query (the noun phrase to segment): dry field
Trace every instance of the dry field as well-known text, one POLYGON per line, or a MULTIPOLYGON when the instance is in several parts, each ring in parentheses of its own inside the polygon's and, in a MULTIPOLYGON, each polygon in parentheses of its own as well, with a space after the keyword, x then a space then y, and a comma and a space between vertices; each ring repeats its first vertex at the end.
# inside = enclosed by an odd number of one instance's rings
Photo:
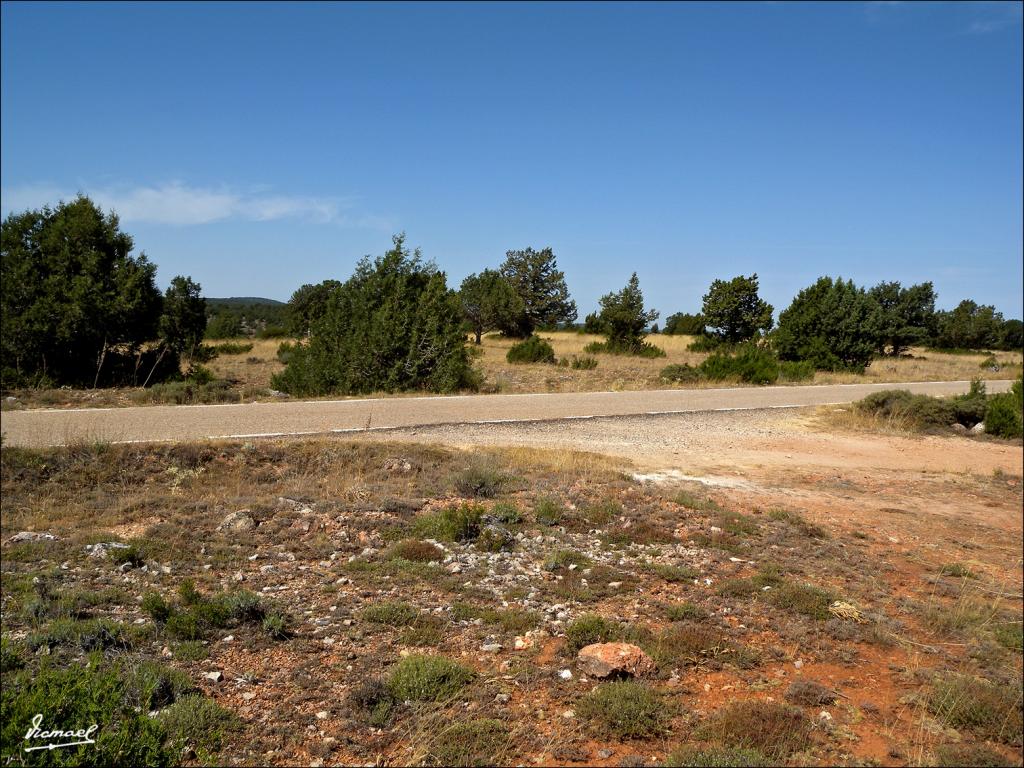
MULTIPOLYGON (((709 388, 752 385, 724 380, 672 385, 658 375, 666 365, 686 363, 697 366, 709 355, 686 350, 693 337, 657 335, 647 338, 666 352, 666 357, 654 359, 602 354, 592 355, 598 362, 596 369, 582 370, 547 364, 509 364, 504 357, 514 341, 493 333, 484 337, 481 347, 470 345, 483 379, 482 393, 585 392, 680 388, 709 388)), ((1016 378, 1022 371, 1022 353, 994 352, 1001 366, 998 372, 982 366, 989 354, 945 354, 914 348, 907 357, 874 361, 864 375, 818 372, 813 380, 792 385, 888 382, 945 381, 1016 378)), ((244 402, 276 399, 268 390, 271 376, 284 368, 275 354, 282 340, 239 340, 252 346, 251 350, 236 354, 221 354, 205 365, 219 378, 228 380, 231 385, 200 402, 244 402)), ((21 390, 8 394, 16 399, 1 402, 3 409, 43 407, 111 407, 165 402, 137 388, 96 390, 21 390)), ((564 332, 540 333, 552 345, 559 359, 588 356, 582 349, 591 342, 603 340, 601 336, 564 332)))
MULTIPOLYGON (((524 447, 556 436, 543 424, 508 437, 515 447, 441 447, 389 441, 306 440, 2 451, 3 762, 20 753, 28 712, 55 707, 99 721, 104 752, 79 751, 85 762, 104 755, 195 764, 542 765, 1021 765, 1022 460, 1017 444, 964 438, 832 437, 777 413, 761 426, 724 413, 694 432, 697 416, 664 418, 660 459, 649 446, 634 459, 524 447), (646 676, 622 682, 599 681, 580 670, 576 652, 590 642, 620 640, 642 647, 656 665, 646 676), (93 709, 74 708, 68 691, 95 690, 93 709), (56 537, 11 542, 23 530, 56 537)), ((627 420, 599 426, 610 446, 637 433, 627 420)))

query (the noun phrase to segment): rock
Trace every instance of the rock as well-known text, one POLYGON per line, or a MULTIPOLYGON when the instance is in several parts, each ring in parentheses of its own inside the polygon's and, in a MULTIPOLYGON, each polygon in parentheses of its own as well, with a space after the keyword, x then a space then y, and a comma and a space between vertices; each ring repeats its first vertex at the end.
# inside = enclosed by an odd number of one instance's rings
POLYGON ((403 457, 392 457, 385 460, 382 465, 382 470, 388 472, 407 473, 413 471, 413 465, 409 460, 403 457))
POLYGON ((250 701, 256 698, 256 692, 248 691, 241 694, 242 699, 246 701, 250 701))
POLYGON ((974 434, 976 435, 985 433, 985 426, 984 422, 980 422, 976 424, 969 430, 970 434, 974 434))
POLYGON ((524 650, 529 648, 532 646, 532 642, 529 638, 517 636, 514 641, 514 650, 524 650))
POLYGON ((951 425, 952 431, 959 433, 967 433, 968 431, 967 427, 957 422, 951 425))
POLYGON ((481 646, 481 650, 485 652, 491 653, 495 653, 500 652, 503 648, 502 644, 496 643, 486 643, 481 646))
POLYGON ((316 718, 319 720, 325 720, 329 717, 329 713, 326 711, 318 711, 316 714, 316 718))
POLYGON ((90 557, 101 558, 106 558, 110 550, 117 549, 127 549, 130 545, 119 542, 104 542, 85 546, 84 551, 88 553, 90 557))
POLYGON ((204 677, 208 680, 215 683, 220 683, 223 679, 223 673, 219 671, 210 672, 204 673, 204 677))
POLYGON ((501 704, 506 704, 510 702, 511 698, 510 694, 504 693, 497 693, 494 699, 495 702, 501 704))
POLYGON ((57 540, 56 536, 52 534, 43 532, 22 531, 17 533, 8 540, 8 544, 24 542, 47 541, 57 540))
POLYGON ((653 661, 640 647, 627 643, 614 642, 592 644, 581 649, 577 657, 577 667, 583 672, 597 678, 605 678, 615 675, 641 676, 652 673, 656 667, 653 661))
POLYGON ((563 680, 571 680, 573 676, 571 670, 567 669, 563 669, 558 673, 559 677, 563 680))
POLYGON ((238 571, 233 575, 233 580, 237 582, 243 582, 245 579, 244 572, 238 571))
POLYGON ((255 522, 249 514, 249 509, 244 509, 227 514, 217 529, 238 532, 250 530, 255 527, 255 522))
POLYGON ((605 748, 598 751, 597 755, 599 759, 605 760, 610 758, 614 754, 613 750, 605 748))
POLYGON ((161 655, 165 658, 172 658, 173 654, 169 647, 166 646, 161 649, 161 655))

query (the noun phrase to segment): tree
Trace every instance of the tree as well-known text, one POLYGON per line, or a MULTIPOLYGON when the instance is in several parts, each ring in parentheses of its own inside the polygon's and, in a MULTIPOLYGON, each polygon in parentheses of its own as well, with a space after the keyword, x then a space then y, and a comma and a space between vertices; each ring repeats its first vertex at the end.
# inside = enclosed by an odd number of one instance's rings
POLYGON ((499 327, 505 335, 520 338, 527 338, 539 327, 575 322, 577 315, 576 303, 570 299, 563 272, 559 271, 551 247, 536 252, 531 248, 518 251, 508 251, 500 272, 510 283, 522 301, 523 309, 519 315, 502 323, 499 327))
POLYGON ((869 364, 881 338, 883 321, 881 308, 863 289, 855 286, 852 281, 822 277, 813 285, 800 291, 790 306, 781 314, 773 342, 781 360, 811 361, 819 370, 845 370, 861 372, 869 364))
POLYGON ((980 305, 971 300, 964 300, 951 312, 938 312, 936 344, 939 348, 954 349, 989 349, 998 346, 1002 338, 1003 316, 990 305, 980 305))
POLYGON ((704 334, 706 329, 704 316, 700 314, 676 313, 667 317, 663 333, 671 335, 694 335, 699 336, 704 334))
POLYGON ((522 300, 507 279, 496 270, 486 269, 478 274, 472 274, 465 278, 460 287, 459 296, 464 316, 475 336, 475 344, 480 344, 484 333, 515 322, 523 313, 525 308, 522 300))
POLYGON ((703 298, 703 315, 710 334, 723 342, 735 344, 751 339, 760 331, 767 332, 773 326, 772 313, 774 308, 758 297, 758 277, 756 273, 749 277, 739 276, 729 281, 715 280, 711 285, 709 291, 703 298))
POLYGON ((238 337, 246 335, 240 317, 236 314, 222 311, 211 315, 208 320, 205 336, 209 339, 225 339, 238 337))
POLYGON ((600 321, 606 330, 608 351, 634 353, 643 349, 645 332, 650 323, 658 317, 659 313, 653 310, 645 311, 643 296, 639 286, 638 275, 634 272, 627 284, 621 291, 607 294, 600 299, 600 321))
POLYGON ((582 331, 587 334, 602 335, 607 334, 607 328, 602 321, 598 312, 594 312, 586 315, 584 321, 582 331))
POLYGON ((340 281, 329 279, 317 284, 305 284, 294 291, 287 305, 285 325, 289 333, 300 338, 307 336, 313 324, 324 313, 329 295, 341 285, 340 281))
POLYGON ((404 234, 393 237, 393 248, 374 260, 362 258, 350 279, 330 292, 323 314, 313 323, 308 342, 293 347, 285 370, 272 379, 274 388, 297 395, 350 394, 412 390, 449 392, 473 386, 474 382, 462 326, 462 314, 457 295, 446 287, 445 275, 431 263, 423 264, 419 250, 412 253, 404 245, 404 234))
POLYGON ((139 357, 142 343, 154 338, 163 300, 155 284, 155 267, 143 254, 132 256, 133 238, 120 230, 117 214, 105 214, 88 198, 81 195, 73 202, 8 216, 0 227, 0 346, 3 355, 3 386, 49 383, 97 386, 103 380, 124 372, 123 360, 139 357))
POLYGON ((869 295, 877 301, 882 313, 882 328, 877 352, 885 355, 887 348, 892 356, 898 356, 912 345, 923 343, 933 336, 935 328, 935 302, 936 296, 932 282, 927 282, 903 288, 899 282, 882 282, 870 289, 869 295))
POLYGON ((1004 321, 1001 331, 1001 339, 1000 348, 1004 350, 1022 351, 1022 347, 1024 347, 1024 322, 1018 319, 1009 319, 1004 321))

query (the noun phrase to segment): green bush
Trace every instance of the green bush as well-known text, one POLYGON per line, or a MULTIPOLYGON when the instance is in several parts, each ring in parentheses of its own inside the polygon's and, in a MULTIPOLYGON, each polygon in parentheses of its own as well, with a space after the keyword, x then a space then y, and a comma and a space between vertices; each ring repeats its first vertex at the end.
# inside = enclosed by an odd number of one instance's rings
POLYGON ((729 345, 715 337, 704 333, 695 338, 687 347, 687 351, 700 352, 713 352, 722 348, 729 348, 729 345))
POLYGON ((498 495, 507 486, 511 484, 514 478, 488 463, 480 462, 472 465, 456 475, 454 483, 456 489, 461 495, 482 498, 491 498, 498 495))
POLYGON ((580 357, 573 355, 571 359, 567 358, 562 358, 559 362, 560 367, 569 367, 574 370, 590 370, 594 369, 598 366, 598 362, 595 358, 588 356, 580 357))
POLYGON ((777 380, 779 375, 778 362, 772 353, 753 344, 746 344, 737 348, 737 352, 733 354, 714 353, 701 363, 700 370, 708 379, 719 380, 735 378, 747 383, 768 384, 777 380))
POLYGON ((179 699, 160 713, 157 719, 166 731, 168 744, 178 753, 189 747, 198 752, 216 751, 221 749, 224 737, 229 732, 240 728, 241 724, 237 717, 211 699, 198 695, 191 695, 179 699))
POLYGON ((247 353, 252 350, 254 345, 251 343, 232 342, 230 341, 214 345, 213 349, 219 354, 230 355, 235 355, 247 353))
POLYGON ((663 349, 647 342, 644 342, 639 346, 627 349, 610 346, 607 342, 591 342, 583 348, 583 352, 594 354, 604 354, 627 355, 651 359, 665 357, 666 353, 663 349))
POLYGON ((444 541, 471 541, 476 539, 480 533, 484 508, 479 505, 463 503, 457 506, 451 506, 434 513, 422 515, 414 521, 414 528, 419 534, 444 541))
POLYGON ((538 524, 548 526, 558 525, 562 520, 565 513, 565 509, 561 503, 555 499, 551 498, 542 498, 537 503, 534 509, 534 515, 538 524))
POLYGON ((1019 684, 1016 688, 997 685, 986 680, 958 674, 949 674, 936 678, 927 701, 928 709, 952 728, 974 730, 980 737, 1019 746, 1022 740, 1022 708, 1019 684))
POLYGON ((554 349, 547 341, 536 335, 531 335, 524 341, 514 344, 508 351, 506 357, 507 362, 515 364, 534 363, 545 363, 554 364, 556 360, 554 349))
POLYGON ((779 607, 823 621, 831 617, 828 608, 836 600, 832 594, 813 585, 786 583, 772 589, 767 593, 769 602, 779 607))
POLYGON ((1006 438, 1020 438, 1024 433, 1024 416, 1022 416, 1021 383, 1019 378, 1014 384, 1014 390, 1008 393, 996 394, 989 399, 984 416, 985 428, 986 432, 995 436, 1006 438))
POLYGON ((394 247, 377 260, 362 259, 350 279, 330 292, 323 314, 313 322, 308 343, 295 345, 286 369, 272 378, 272 388, 295 395, 354 394, 416 390, 451 392, 477 385, 465 346, 461 307, 456 294, 448 289, 444 274, 431 265, 422 263, 418 252, 410 254, 401 235, 394 237, 394 247))
POLYGON ((813 363, 809 361, 780 361, 778 364, 779 376, 779 380, 792 382, 812 380, 815 375, 815 369, 813 363))
POLYGON ((359 617, 364 621, 394 627, 404 627, 412 625, 419 616, 419 611, 413 606, 407 603, 392 601, 384 601, 365 607, 359 617))
POLYGON ((783 760, 793 753, 807 748, 810 744, 811 723, 803 711, 798 708, 776 703, 750 700, 734 703, 715 713, 713 717, 698 729, 697 735, 702 738, 708 738, 727 747, 754 750, 773 761, 783 760))
POLYGON ((701 370, 685 363, 683 364, 672 364, 663 368, 660 373, 660 377, 668 381, 677 383, 694 382, 703 378, 703 374, 701 370))
POLYGON ((401 660, 392 670, 387 681, 388 689, 397 700, 424 701, 441 701, 450 699, 474 678, 474 672, 448 659, 439 656, 411 655, 401 660))
POLYGON ((921 395, 915 395, 905 390, 886 390, 873 393, 855 404, 855 408, 862 412, 897 421, 905 421, 915 428, 925 430, 943 429, 949 427, 956 420, 952 401, 921 395))
POLYGON ((412 539, 407 539, 395 543, 389 547, 385 554, 387 558, 406 560, 412 562, 440 562, 444 557, 445 553, 441 548, 431 543, 412 539))
POLYGON ((505 754, 511 745, 508 730, 501 721, 493 719, 480 719, 467 722, 457 722, 440 730, 430 750, 430 764, 441 766, 483 766, 506 764, 505 754))
POLYGON ((665 731, 668 718, 666 704, 655 691, 640 683, 633 681, 620 681, 601 684, 593 691, 582 698, 576 708, 577 714, 591 725, 597 732, 621 739, 642 739, 659 735, 665 731))
POLYGON ((621 639, 623 632, 622 626, 595 614, 584 614, 570 623, 566 629, 567 651, 574 653, 586 646, 596 643, 612 642, 621 639))

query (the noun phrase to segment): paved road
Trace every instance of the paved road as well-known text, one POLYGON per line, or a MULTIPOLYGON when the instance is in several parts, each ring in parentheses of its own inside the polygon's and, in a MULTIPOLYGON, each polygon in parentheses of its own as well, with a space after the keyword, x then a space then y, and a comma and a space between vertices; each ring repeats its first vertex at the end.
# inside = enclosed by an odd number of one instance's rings
MULTIPOLYGON (((958 394, 968 389, 969 381, 901 384, 868 384, 641 391, 394 398, 329 401, 308 401, 192 406, 154 406, 100 409, 6 411, 0 414, 0 425, 5 445, 40 446, 99 440, 114 442, 184 441, 207 438, 240 438, 351 432, 446 424, 552 421, 595 417, 796 407, 851 402, 877 390, 899 388, 934 395, 958 394)), ((988 392, 1008 390, 1010 381, 988 381, 988 392)))

